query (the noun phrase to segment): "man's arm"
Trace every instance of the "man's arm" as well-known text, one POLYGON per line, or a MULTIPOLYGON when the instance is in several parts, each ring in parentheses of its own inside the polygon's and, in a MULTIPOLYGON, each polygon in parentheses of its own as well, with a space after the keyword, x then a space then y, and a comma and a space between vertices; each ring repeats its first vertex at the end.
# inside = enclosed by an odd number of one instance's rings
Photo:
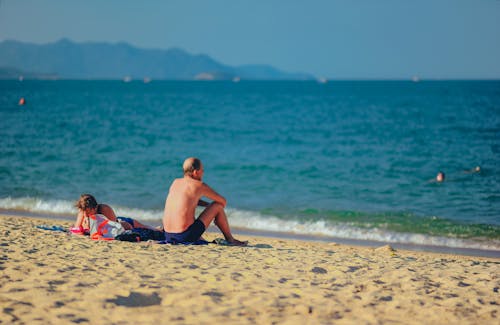
POLYGON ((206 197, 220 204, 225 208, 227 203, 226 199, 215 191, 209 186, 207 184, 203 183, 202 188, 202 196, 206 197))

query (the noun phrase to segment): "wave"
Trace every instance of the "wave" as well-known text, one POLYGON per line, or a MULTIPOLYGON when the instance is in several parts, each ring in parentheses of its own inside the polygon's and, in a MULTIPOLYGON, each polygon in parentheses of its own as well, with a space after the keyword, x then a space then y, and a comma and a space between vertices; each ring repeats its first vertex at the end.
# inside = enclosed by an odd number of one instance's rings
POLYGON ((470 238, 466 239, 453 237, 435 236, 425 234, 389 231, 380 227, 366 228, 353 226, 348 223, 332 223, 325 220, 312 221, 286 220, 277 217, 262 215, 258 213, 247 211, 241 211, 228 209, 228 214, 230 218, 232 226, 250 229, 279 232, 292 233, 304 235, 317 235, 337 238, 392 243, 411 244, 427 246, 440 246, 456 248, 465 248, 485 250, 500 250, 500 240, 481 238, 470 238))
MULTIPOLYGON (((67 216, 72 215, 76 216, 77 210, 74 205, 76 201, 58 200, 45 200, 38 198, 27 197, 23 198, 12 198, 8 197, 0 199, 0 209, 24 211, 35 213, 48 214, 53 214, 63 216, 67 216)), ((157 210, 146 210, 113 205, 116 214, 122 216, 129 216, 141 220, 152 221, 161 219, 163 211, 157 210)))
POLYGON ((5 198, 0 198, 0 209, 14 210, 25 211, 37 213, 63 215, 76 214, 77 210, 74 206, 74 202, 67 201, 63 200, 44 200, 37 198, 30 197, 20 198, 13 198, 9 197, 5 198))
MULTIPOLYGON (((436 236, 423 233, 390 231, 386 225, 374 223, 359 224, 359 222, 335 221, 325 219, 305 220, 298 217, 287 217, 272 215, 265 213, 228 208, 227 213, 232 226, 251 230, 266 231, 303 235, 323 236, 335 238, 392 243, 408 244, 487 250, 500 250, 500 238, 487 238, 486 236, 469 238, 459 238, 455 235, 443 236, 436 236)), ((38 198, 8 198, 0 198, 0 209, 23 211, 48 215, 76 215, 77 211, 73 201, 61 200, 46 200, 38 198)), ((117 215, 132 217, 142 221, 151 222, 160 222, 163 210, 141 209, 119 206, 113 206, 117 215)), ((499 230, 494 225, 495 233, 499 230)), ((349 213, 355 216, 358 213, 349 213)))

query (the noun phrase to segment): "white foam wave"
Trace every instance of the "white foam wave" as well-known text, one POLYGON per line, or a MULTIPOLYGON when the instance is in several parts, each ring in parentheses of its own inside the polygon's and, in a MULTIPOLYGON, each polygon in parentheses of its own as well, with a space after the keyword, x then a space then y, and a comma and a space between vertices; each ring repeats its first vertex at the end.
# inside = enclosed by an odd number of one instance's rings
POLYGON ((12 198, 9 197, 5 198, 0 198, 0 208, 4 209, 13 210, 29 211, 29 212, 49 214, 58 214, 63 215, 76 214, 77 210, 74 206, 74 202, 62 200, 43 200, 39 198, 26 197, 24 198, 12 198))
POLYGON ((117 206, 113 206, 115 211, 116 215, 129 217, 140 220, 145 221, 157 221, 161 223, 161 221, 163 214, 163 210, 147 210, 117 206))
MULTIPOLYGON (((500 241, 496 240, 480 241, 456 238, 432 236, 413 233, 397 233, 378 228, 359 228, 348 224, 332 223, 322 220, 318 221, 304 222, 296 220, 287 220, 261 214, 256 212, 233 209, 226 209, 232 226, 255 230, 270 231, 308 235, 317 235, 349 239, 377 241, 384 242, 460 248, 467 248, 489 250, 500 250, 500 241)), ((37 198, 8 198, 0 198, 0 209, 27 211, 35 213, 67 215, 76 215, 76 209, 73 201, 57 200, 44 200, 37 198)), ((143 221, 161 221, 162 215, 162 210, 148 210, 119 206, 113 206, 117 215, 131 217, 143 221)))
POLYGON ((365 240, 394 243, 399 243, 432 246, 441 246, 457 248, 467 248, 487 250, 500 250, 500 241, 491 240, 482 242, 472 240, 456 238, 432 236, 414 233, 401 233, 391 232, 384 229, 374 228, 361 228, 339 223, 333 224, 326 221, 303 222, 296 220, 285 220, 270 216, 266 216, 253 212, 228 209, 228 214, 231 220, 231 225, 237 227, 267 231, 283 232, 307 235, 319 235, 347 239, 365 240))
MULTIPOLYGON (((27 197, 23 198, 14 198, 9 197, 5 198, 0 198, 0 209, 26 211, 36 213, 46 214, 69 215, 76 215, 77 211, 74 205, 75 201, 61 200, 45 200, 38 198, 27 197)), ((135 218, 141 220, 161 220, 162 215, 162 211, 156 210, 145 210, 120 206, 113 206, 116 214, 120 216, 125 216, 135 218)))

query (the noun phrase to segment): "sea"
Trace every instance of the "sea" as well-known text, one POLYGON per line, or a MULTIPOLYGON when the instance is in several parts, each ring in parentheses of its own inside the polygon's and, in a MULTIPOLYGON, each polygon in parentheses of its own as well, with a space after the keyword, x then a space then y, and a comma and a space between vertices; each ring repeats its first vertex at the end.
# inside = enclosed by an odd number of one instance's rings
POLYGON ((295 237, 303 236, 332 241, 347 240, 384 244, 489 251, 500 257, 500 81, 327 81, 200 81, 38 80, 1 80, 0 85, 0 210, 22 213, 72 217, 76 215, 75 202, 82 193, 91 193, 101 202, 111 204, 117 214, 160 225, 166 195, 173 178, 181 177, 184 158, 195 156, 202 160, 205 170, 204 181, 228 200, 227 214, 234 231, 267 232, 295 237), (434 181, 439 170, 445 173, 445 182, 434 181), (20 98, 25 98, 25 105, 18 105, 20 98))

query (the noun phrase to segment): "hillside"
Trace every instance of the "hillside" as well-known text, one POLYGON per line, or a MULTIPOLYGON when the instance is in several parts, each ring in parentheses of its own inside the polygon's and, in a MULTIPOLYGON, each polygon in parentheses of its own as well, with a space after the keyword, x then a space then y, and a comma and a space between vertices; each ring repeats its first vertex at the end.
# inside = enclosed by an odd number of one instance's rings
POLYGON ((244 79, 290 80, 313 79, 311 75, 299 73, 288 73, 267 65, 249 65, 237 67, 228 66, 218 62, 205 54, 193 55, 181 49, 174 48, 165 50, 153 49, 140 49, 125 43, 75 43, 65 38, 57 42, 39 45, 8 40, 0 43, 0 67, 10 71, 28 71, 30 75, 56 75, 64 79, 122 79, 127 76, 133 79, 140 78, 183 80, 203 79, 208 80, 230 80, 237 77, 244 79))

